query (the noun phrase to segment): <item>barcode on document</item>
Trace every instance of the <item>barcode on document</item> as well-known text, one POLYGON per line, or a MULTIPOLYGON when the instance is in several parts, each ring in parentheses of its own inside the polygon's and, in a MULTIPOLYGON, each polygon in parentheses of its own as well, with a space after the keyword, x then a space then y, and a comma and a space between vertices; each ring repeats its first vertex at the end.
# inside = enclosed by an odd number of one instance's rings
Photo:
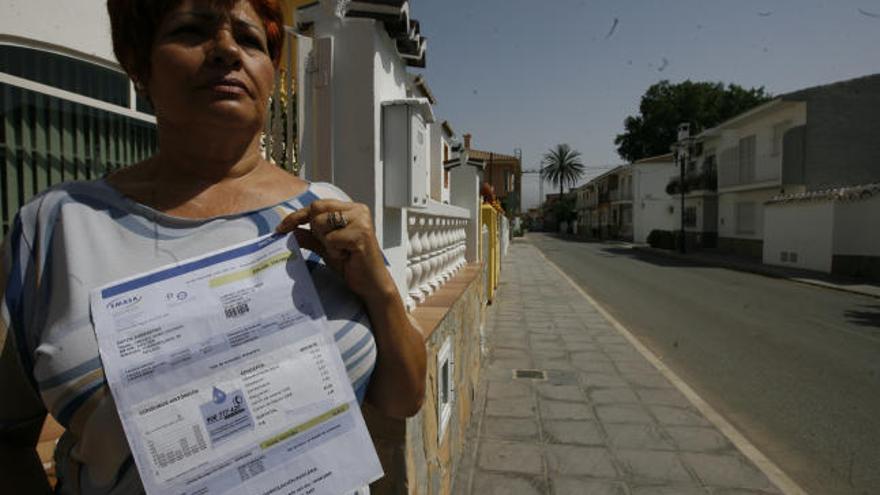
POLYGON ((225 307, 224 310, 226 318, 233 318, 244 315, 249 312, 249 307, 247 303, 240 303, 235 305, 225 307))

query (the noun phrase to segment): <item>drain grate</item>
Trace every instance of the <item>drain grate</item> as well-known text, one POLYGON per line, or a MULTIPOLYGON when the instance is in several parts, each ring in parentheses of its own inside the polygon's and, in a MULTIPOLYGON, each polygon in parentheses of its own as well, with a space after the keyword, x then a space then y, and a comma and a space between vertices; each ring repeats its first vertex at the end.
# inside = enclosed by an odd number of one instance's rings
POLYGON ((541 370, 529 369, 515 369, 514 372, 514 379, 519 379, 546 380, 547 378, 545 372, 541 370))

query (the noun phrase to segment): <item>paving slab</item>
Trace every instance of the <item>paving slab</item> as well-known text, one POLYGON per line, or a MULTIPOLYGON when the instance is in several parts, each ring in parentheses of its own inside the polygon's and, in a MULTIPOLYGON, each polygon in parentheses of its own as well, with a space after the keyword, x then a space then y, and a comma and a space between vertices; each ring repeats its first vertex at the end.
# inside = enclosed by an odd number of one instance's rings
POLYGON ((570 420, 553 420, 546 419, 542 421, 544 440, 548 443, 603 446, 608 444, 597 422, 592 421, 570 420))
POLYGON ((551 481, 553 495, 627 495, 626 485, 620 482, 595 480, 587 478, 582 478, 564 477, 554 477, 551 481))
POLYGON ((610 451, 603 448, 561 445, 547 445, 546 450, 548 470, 553 474, 570 475, 581 475, 599 478, 616 478, 618 473, 614 465, 610 451))
POLYGON ((541 447, 532 442, 514 442, 491 440, 487 440, 482 444, 478 465, 482 470, 530 474, 542 474, 544 471, 541 447))
POLYGON ((482 472, 477 474, 474 484, 474 492, 483 495, 539 495, 547 493, 546 488, 541 478, 532 478, 523 476, 502 475, 482 472))
POLYGON ((459 461, 451 493, 468 495, 507 494, 719 495, 780 493, 767 477, 739 451, 700 411, 578 292, 527 242, 515 241, 503 263, 501 285, 486 322, 487 354, 464 450, 468 453, 459 461), (528 368, 546 372, 544 379, 516 379, 513 370, 528 368))

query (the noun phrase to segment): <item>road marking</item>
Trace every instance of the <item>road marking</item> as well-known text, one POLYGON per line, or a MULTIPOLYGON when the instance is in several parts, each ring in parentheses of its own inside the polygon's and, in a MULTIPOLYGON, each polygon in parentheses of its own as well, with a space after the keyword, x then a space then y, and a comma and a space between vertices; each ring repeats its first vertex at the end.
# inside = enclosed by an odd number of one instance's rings
POLYGON ((741 433, 669 368, 651 351, 645 346, 622 324, 560 268, 557 264, 552 261, 536 246, 532 244, 544 260, 548 262, 560 275, 607 319, 617 331, 627 339, 645 359, 649 361, 668 380, 717 428, 733 443, 738 450, 752 462, 786 495, 808 495, 805 491, 799 486, 774 463, 761 452, 741 433))

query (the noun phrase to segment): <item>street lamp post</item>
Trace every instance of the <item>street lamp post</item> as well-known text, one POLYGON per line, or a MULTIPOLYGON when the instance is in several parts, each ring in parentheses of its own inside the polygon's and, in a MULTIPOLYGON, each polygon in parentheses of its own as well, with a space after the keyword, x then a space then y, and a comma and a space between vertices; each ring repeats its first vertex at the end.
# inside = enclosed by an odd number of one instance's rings
POLYGON ((680 168, 680 182, 679 186, 680 190, 680 215, 681 219, 680 226, 680 251, 682 254, 686 253, 686 242, 685 219, 685 176, 686 152, 679 152, 680 168))
POLYGON ((678 127, 678 140, 674 147, 675 149, 675 158, 679 161, 680 173, 679 191, 680 193, 680 251, 682 254, 686 253, 685 207, 685 169, 689 156, 692 139, 690 135, 690 123, 681 123, 678 127))

